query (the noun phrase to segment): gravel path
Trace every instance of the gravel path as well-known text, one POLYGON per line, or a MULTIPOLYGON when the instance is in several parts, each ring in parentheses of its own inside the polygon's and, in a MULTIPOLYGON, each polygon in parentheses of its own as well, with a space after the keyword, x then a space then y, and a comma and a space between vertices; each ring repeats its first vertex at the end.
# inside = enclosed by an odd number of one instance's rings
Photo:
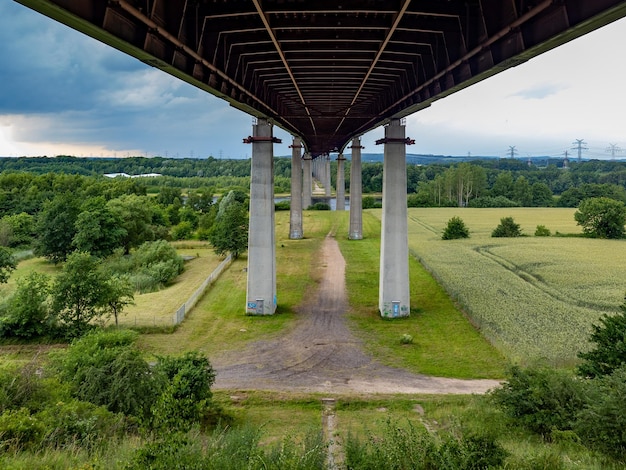
POLYGON ((387 394, 403 393, 454 394, 483 393, 499 384, 496 380, 464 380, 424 376, 385 366, 374 360, 363 351, 362 344, 348 329, 344 315, 348 308, 345 284, 345 262, 335 239, 329 235, 323 243, 320 255, 323 268, 323 278, 317 291, 312 293, 298 310, 300 318, 295 327, 277 339, 270 341, 258 341, 242 351, 231 352, 211 359, 217 374, 214 389, 287 391, 332 393, 387 394))

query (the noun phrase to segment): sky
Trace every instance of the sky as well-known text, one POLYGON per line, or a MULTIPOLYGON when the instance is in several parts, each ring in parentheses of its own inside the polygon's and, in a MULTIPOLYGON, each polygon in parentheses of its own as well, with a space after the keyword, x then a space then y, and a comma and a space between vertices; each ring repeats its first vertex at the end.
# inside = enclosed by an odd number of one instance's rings
MULTIPOLYGON (((0 156, 42 156, 71 155, 87 157, 151 156, 206 158, 249 158, 252 148, 241 140, 252 133, 252 117, 229 106, 226 102, 54 21, 11 1, 0 0, 0 156)), ((617 158, 626 158, 626 62, 618 51, 626 41, 626 19, 622 19, 434 103, 431 107, 406 117, 406 136, 415 139, 415 144, 407 148, 407 153, 442 155, 509 156, 512 150, 517 157, 562 156, 568 150, 570 158, 578 156, 573 144, 578 139, 584 140, 583 158, 611 159, 612 155, 606 150, 613 146, 617 158)), ((382 127, 363 135, 364 153, 382 153, 384 149, 373 142, 385 136, 382 127)), ((273 134, 283 142, 274 146, 275 156, 290 155, 291 136, 276 126, 273 134)))

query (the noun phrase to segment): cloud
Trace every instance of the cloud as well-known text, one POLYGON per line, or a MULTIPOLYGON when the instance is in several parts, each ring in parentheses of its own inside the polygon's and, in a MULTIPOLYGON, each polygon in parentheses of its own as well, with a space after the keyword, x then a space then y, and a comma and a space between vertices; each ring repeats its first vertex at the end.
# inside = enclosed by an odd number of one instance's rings
POLYGON ((545 83, 541 84, 537 84, 533 86, 516 92, 509 96, 518 97, 524 99, 531 99, 540 100, 556 94, 568 88, 568 86, 563 84, 555 83, 545 83))
MULTIPOLYGON (((120 154, 245 157, 250 155, 251 147, 241 142, 251 132, 252 118, 215 97, 13 2, 0 3, 0 155, 21 154, 120 154)), ((617 60, 608 45, 623 44, 626 39, 626 19, 602 29, 436 102, 429 108, 407 118, 407 135, 416 139, 416 145, 406 149, 412 153, 501 155, 513 144, 520 153, 561 153, 576 138, 584 138, 591 147, 605 148, 609 141, 626 147, 622 114, 626 106, 626 95, 622 82, 626 72, 626 62, 617 60)), ((275 155, 290 155, 291 136, 275 126, 274 134, 284 142, 273 147, 275 155)), ((383 152, 373 141, 384 136, 379 127, 362 138, 367 152, 383 152)))

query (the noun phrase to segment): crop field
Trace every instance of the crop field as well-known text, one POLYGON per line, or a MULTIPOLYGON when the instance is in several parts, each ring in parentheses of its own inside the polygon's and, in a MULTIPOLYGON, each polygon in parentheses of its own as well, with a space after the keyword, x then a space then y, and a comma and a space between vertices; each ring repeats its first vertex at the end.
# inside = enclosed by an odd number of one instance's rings
MULTIPOLYGON (((623 302, 626 285, 626 240, 605 240, 565 237, 535 237, 536 225, 545 225, 553 233, 572 234, 581 232, 573 217, 575 209, 535 208, 481 209, 458 208, 409 208, 409 250, 440 282, 453 299, 457 301, 484 336, 512 361, 525 363, 543 358, 556 365, 570 365, 575 362, 577 352, 586 348, 591 326, 604 313, 616 312, 623 302), (470 239, 443 241, 440 234, 452 216, 460 216, 470 230, 470 239), (491 238, 491 232, 506 216, 512 216, 527 237, 511 238, 491 238)), ((381 211, 372 211, 378 218, 381 211)))

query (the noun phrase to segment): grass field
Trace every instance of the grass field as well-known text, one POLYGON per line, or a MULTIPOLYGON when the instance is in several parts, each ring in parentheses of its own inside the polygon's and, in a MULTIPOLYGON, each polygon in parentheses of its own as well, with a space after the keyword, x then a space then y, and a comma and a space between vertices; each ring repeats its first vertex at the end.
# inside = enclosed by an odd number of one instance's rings
POLYGON ((405 368, 414 372, 447 377, 470 378, 498 378, 503 376, 505 360, 503 356, 489 344, 467 320, 450 299, 445 291, 415 259, 410 259, 410 276, 411 314, 408 318, 390 320, 381 318, 378 309, 380 222, 376 217, 381 210, 369 210, 364 212, 363 221, 364 240, 355 241, 347 240, 348 214, 338 215, 337 239, 346 262, 346 282, 351 308, 351 317, 357 333, 363 340, 370 353, 388 365, 405 368), (411 335, 414 340, 412 344, 401 345, 400 338, 405 334, 411 335))
POLYGON ((272 316, 245 316, 245 303, 247 275, 245 271, 247 260, 245 255, 235 261, 220 277, 173 334, 161 334, 141 335, 140 344, 146 351, 161 354, 179 354, 183 351, 192 350, 200 350, 211 357, 221 351, 237 349, 249 342, 267 337, 288 327, 294 318, 294 308, 300 303, 305 292, 315 284, 315 264, 311 259, 317 251, 325 235, 330 231, 331 212, 304 213, 305 240, 289 240, 289 213, 285 211, 276 212, 276 224, 278 305, 277 314, 272 316), (309 267, 313 265, 313 272, 309 267))
MULTIPOLYGON (((489 209, 439 208, 435 209, 409 209, 409 247, 411 252, 435 276, 450 295, 468 314, 480 332, 511 360, 522 363, 544 358, 555 365, 571 365, 575 360, 577 352, 586 348, 591 325, 604 313, 615 312, 624 299, 626 272, 626 241, 563 237, 533 237, 537 225, 544 225, 554 233, 581 233, 573 218, 575 209, 537 208, 489 209), (491 238, 490 233, 504 216, 512 216, 528 236, 517 238, 491 238), (470 239, 445 241, 440 237, 448 220, 454 216, 461 217, 470 230, 470 239)), ((380 218, 380 210, 371 212, 380 218)))

